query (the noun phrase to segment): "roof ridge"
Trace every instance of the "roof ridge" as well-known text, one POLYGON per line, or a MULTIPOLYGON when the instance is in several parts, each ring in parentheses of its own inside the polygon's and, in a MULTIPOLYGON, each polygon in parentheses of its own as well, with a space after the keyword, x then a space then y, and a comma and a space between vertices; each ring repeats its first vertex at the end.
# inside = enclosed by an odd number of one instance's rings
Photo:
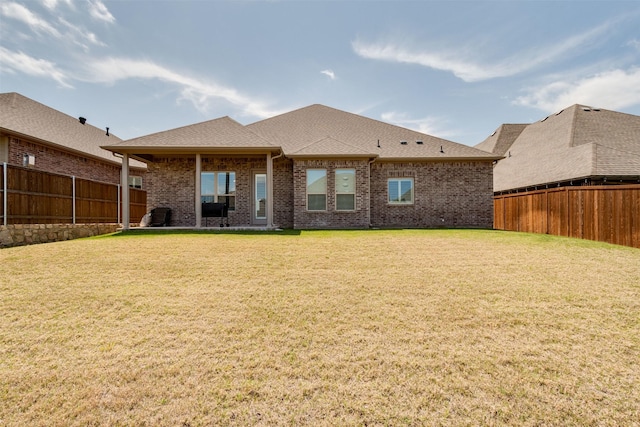
MULTIPOLYGON (((354 149, 358 151, 364 152, 367 150, 355 145, 334 137, 330 135, 326 135, 328 136, 323 137, 304 146, 295 151, 294 151, 289 154, 294 154, 299 153, 312 146, 320 143, 327 140, 332 140, 339 143, 344 146, 354 149)), ((369 153, 372 154, 374 153, 369 153)))
POLYGON ((572 119, 569 138, 569 147, 575 147, 575 134, 577 126, 578 117, 578 113, 581 107, 580 105, 576 104, 568 108, 573 108, 573 115, 572 119))
POLYGON ((244 128, 247 127, 243 125, 227 115, 216 118, 207 120, 199 122, 185 125, 174 128, 168 129, 161 131, 155 132, 137 137, 131 138, 127 140, 121 142, 126 142, 133 141, 139 139, 148 137, 155 136, 191 127, 220 120, 227 119, 232 122, 244 128))

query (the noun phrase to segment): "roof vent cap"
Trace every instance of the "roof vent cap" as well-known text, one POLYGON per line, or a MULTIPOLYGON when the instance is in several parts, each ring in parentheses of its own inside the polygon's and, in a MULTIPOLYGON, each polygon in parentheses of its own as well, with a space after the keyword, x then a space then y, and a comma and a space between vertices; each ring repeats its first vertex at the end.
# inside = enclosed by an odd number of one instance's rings
POLYGON ((591 110, 591 108, 587 107, 583 107, 582 110, 586 112, 592 111, 591 110))
POLYGON ((423 141, 421 140, 417 140, 416 143, 418 145, 423 145, 423 141))
POLYGON ((400 144, 402 145, 406 145, 409 143, 406 141, 401 141, 400 144))
POLYGON ((79 122, 84 125, 86 122, 86 118, 84 117, 79 117, 79 122))

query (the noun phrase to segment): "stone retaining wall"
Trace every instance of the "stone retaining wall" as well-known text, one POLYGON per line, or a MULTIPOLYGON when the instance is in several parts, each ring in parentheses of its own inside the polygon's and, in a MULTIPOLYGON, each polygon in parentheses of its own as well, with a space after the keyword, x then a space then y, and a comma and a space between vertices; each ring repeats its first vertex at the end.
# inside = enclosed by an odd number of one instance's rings
POLYGON ((118 230, 121 226, 118 224, 110 223, 106 224, 20 224, 0 226, 0 248, 68 240, 104 234, 112 233, 118 230))

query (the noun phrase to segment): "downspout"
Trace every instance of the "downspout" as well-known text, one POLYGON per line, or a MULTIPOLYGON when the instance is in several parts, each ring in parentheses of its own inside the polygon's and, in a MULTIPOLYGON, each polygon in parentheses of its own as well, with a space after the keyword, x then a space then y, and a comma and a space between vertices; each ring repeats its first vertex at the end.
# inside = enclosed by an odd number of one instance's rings
POLYGON ((369 228, 372 228, 371 219, 371 205, 372 205, 371 201, 372 197, 371 192, 371 164, 375 162, 376 158, 372 158, 368 163, 368 172, 369 170, 368 179, 368 205, 367 218, 369 226, 369 228))
POLYGON ((121 186, 119 183, 117 186, 117 221, 116 221, 119 225, 121 222, 121 186))
POLYGON ((273 221, 274 212, 273 205, 274 207, 273 198, 273 160, 277 159, 285 155, 281 149, 279 154, 272 158, 268 153, 268 175, 267 191, 268 207, 267 205, 269 211, 268 216, 268 227, 275 228, 273 221))

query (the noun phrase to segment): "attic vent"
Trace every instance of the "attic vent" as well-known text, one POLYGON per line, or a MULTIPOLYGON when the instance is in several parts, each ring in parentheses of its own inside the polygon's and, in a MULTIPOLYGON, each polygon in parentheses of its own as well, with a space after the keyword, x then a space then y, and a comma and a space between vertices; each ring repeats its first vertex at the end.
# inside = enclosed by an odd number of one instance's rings
POLYGON ((599 108, 594 108, 591 110, 597 112, 601 111, 599 108))
POLYGON ((549 117, 548 115, 547 117, 546 117, 540 121, 542 122, 546 121, 549 117))
POLYGON ((86 122, 86 118, 82 117, 79 117, 79 122, 84 125, 86 122))
POLYGON ((417 143, 415 144, 419 145, 423 145, 423 141, 419 140, 415 142, 417 143))
POLYGON ((496 131, 495 131, 489 136, 494 136, 496 133, 496 131))
POLYGON ((406 145, 409 143, 406 141, 401 141, 400 144, 402 145, 406 145))
POLYGON ((556 116, 561 114, 564 110, 559 111, 557 114, 556 112, 556 116))
POLYGON ((586 112, 592 111, 591 110, 591 109, 587 107, 582 108, 582 110, 586 112))

